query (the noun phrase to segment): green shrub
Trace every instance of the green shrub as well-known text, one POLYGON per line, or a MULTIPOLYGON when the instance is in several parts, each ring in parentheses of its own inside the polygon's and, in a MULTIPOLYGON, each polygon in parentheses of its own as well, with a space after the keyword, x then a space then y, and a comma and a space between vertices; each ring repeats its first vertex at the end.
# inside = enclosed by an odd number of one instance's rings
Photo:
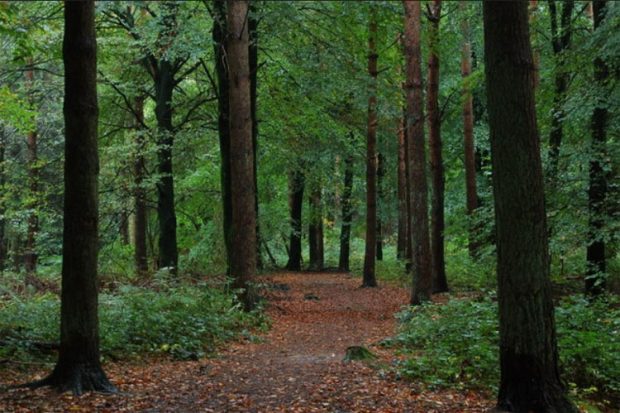
MULTIPOLYGON (((401 326, 399 333, 386 344, 397 345, 406 356, 405 361, 399 363, 398 369, 404 376, 423 382, 432 387, 451 387, 495 390, 499 379, 497 305, 489 294, 478 300, 464 299, 452 299, 446 304, 429 304, 405 310, 398 315, 401 326)), ((615 296, 591 303, 579 296, 574 296, 562 301, 556 308, 556 319, 559 351, 563 378, 578 397, 588 397, 595 392, 599 399, 620 400, 620 300, 615 296)))
MULTIPOLYGON (((251 332, 254 328, 265 326, 265 320, 261 312, 244 313, 233 296, 203 285, 170 287, 157 291, 134 287, 122 287, 117 294, 100 294, 100 326, 101 350, 104 357, 125 358, 144 353, 170 353, 174 358, 191 359, 202 357, 224 341, 234 339, 240 336, 252 337, 251 332)), ((26 300, 14 298, 3 307, 0 314, 0 356, 18 359, 47 358, 39 350, 37 343, 58 343, 59 325, 59 299, 53 295, 45 295, 26 300)))

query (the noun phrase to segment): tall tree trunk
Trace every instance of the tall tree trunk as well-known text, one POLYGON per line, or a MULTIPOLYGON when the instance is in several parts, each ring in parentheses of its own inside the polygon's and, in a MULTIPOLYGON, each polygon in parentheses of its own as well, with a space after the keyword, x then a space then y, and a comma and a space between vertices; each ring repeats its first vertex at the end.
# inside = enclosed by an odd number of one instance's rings
POLYGON ((229 118, 229 85, 228 72, 226 60, 226 45, 227 23, 226 0, 214 0, 214 19, 212 37, 214 42, 215 62, 215 66, 218 85, 218 128, 221 162, 221 184, 224 240, 227 256, 227 274, 230 274, 230 264, 232 261, 231 253, 232 249, 231 244, 231 225, 232 219, 231 196, 230 161, 230 141, 229 118))
MULTIPOLYGON (((468 245, 470 257, 474 258, 478 255, 477 251, 479 246, 477 240, 476 227, 473 222, 475 211, 478 207, 477 181, 476 178, 476 152, 473 133, 474 125, 473 98, 470 78, 471 72, 471 42, 470 30, 467 17, 463 16, 461 22, 461 27, 463 38, 461 65, 461 72, 463 80, 463 93, 464 97, 462 110, 463 118, 464 142, 464 156, 466 196, 466 211, 468 216, 469 236, 468 245)), ((467 2, 461 2, 460 7, 464 12, 467 8, 467 2)))
POLYGON ((135 142, 136 152, 134 160, 134 183, 135 187, 134 194, 135 213, 134 236, 134 261, 137 274, 144 275, 148 270, 147 237, 147 207, 145 181, 146 166, 144 153, 145 149, 145 140, 144 131, 142 125, 144 121, 144 96, 138 96, 135 101, 136 120, 135 131, 135 142))
POLYGON ((378 152, 377 158, 378 162, 377 167, 377 196, 378 200, 377 215, 377 228, 376 251, 376 258, 379 262, 383 260, 383 232, 382 211, 382 207, 385 203, 384 183, 385 171, 385 157, 382 153, 378 152))
POLYGON ((448 292, 448 287, 445 269, 444 234, 445 227, 444 212, 444 193, 445 183, 442 151, 441 128, 441 115, 439 105, 439 67, 440 63, 439 52, 439 26, 441 15, 441 0, 434 0, 428 17, 430 21, 429 40, 430 51, 429 62, 429 78, 427 100, 427 108, 429 120, 429 145, 430 167, 432 185, 431 210, 431 247, 433 278, 433 292, 448 292))
MULTIPOLYGON (((4 272, 6 264, 7 254, 6 227, 6 221, 5 217, 6 211, 6 207, 4 199, 0 198, 0 275, 4 272)), ((6 140, 5 129, 3 125, 0 125, 0 193, 5 193, 6 179, 5 157, 6 147, 6 140)))
POLYGON ((559 156, 561 143, 563 138, 563 125, 565 114, 564 106, 570 75, 565 66, 565 53, 570 48, 572 29, 572 13, 574 6, 574 1, 568 0, 562 2, 563 6, 560 25, 559 28, 557 22, 557 10, 555 0, 549 0, 549 6, 551 22, 552 43, 556 67, 554 78, 555 82, 550 134, 549 139, 549 165, 547 176, 551 182, 555 182, 558 169, 559 156))
POLYGON ((309 247, 309 271, 321 271, 324 267, 324 250, 322 206, 321 193, 321 188, 320 184, 315 183, 309 197, 310 220, 308 233, 309 247))
POLYGON ((302 212, 303 206, 304 180, 304 174, 298 169, 289 172, 289 199, 290 221, 291 228, 290 237, 289 257, 286 268, 292 271, 300 271, 302 258, 302 212))
POLYGON ((432 261, 430 251, 428 212, 428 193, 426 173, 426 152, 424 135, 423 88, 421 70, 420 30, 421 22, 421 4, 416 1, 403 0, 405 11, 405 40, 406 78, 405 84, 407 103, 407 113, 406 120, 410 161, 409 169, 409 178, 411 187, 410 223, 412 250, 413 285, 411 299, 411 304, 416 305, 429 300, 432 290, 432 261))
POLYGON ((368 71, 370 78, 368 105, 367 155, 366 182, 366 205, 367 209, 366 218, 366 232, 365 253, 363 273, 363 281, 362 286, 367 287, 375 287, 377 284, 375 274, 375 268, 377 236, 377 165, 376 142, 377 116, 377 64, 378 56, 376 48, 377 25, 376 18, 376 10, 374 6, 371 6, 371 15, 369 25, 369 38, 368 71))
POLYGON ((64 108, 65 130, 65 188, 61 309, 61 329, 58 361, 51 375, 41 381, 33 383, 32 387, 50 385, 61 391, 72 391, 77 394, 87 391, 97 391, 110 392, 115 390, 108 380, 100 364, 98 321, 97 261, 98 253, 98 176, 99 166, 97 144, 98 109, 96 83, 96 46, 94 0, 65 3, 65 28, 63 44, 63 56, 65 71, 65 93, 64 108))
POLYGON ((253 161, 254 175, 255 197, 256 231, 256 238, 257 251, 256 249, 257 268, 262 269, 263 265, 260 247, 261 243, 259 213, 257 170, 258 160, 257 154, 258 144, 258 130, 257 107, 257 84, 258 62, 258 23, 256 1, 250 2, 250 10, 248 18, 249 40, 250 77, 251 91, 252 138, 253 148, 253 161))
POLYGON ((220 152, 221 162, 220 171, 222 198, 222 206, 224 241, 226 249, 226 273, 230 275, 230 264, 232 260, 231 254, 232 250, 231 241, 231 225, 232 221, 230 168, 230 136, 228 90, 229 86, 228 77, 228 70, 226 60, 226 34, 228 33, 226 7, 226 0, 213 0, 213 8, 214 12, 213 21, 213 42, 215 54, 215 72, 217 77, 218 93, 218 131, 220 143, 220 152))
POLYGON ((230 162, 231 182, 236 182, 231 188, 232 221, 231 226, 232 256, 236 257, 230 264, 231 274, 234 279, 234 288, 241 290, 240 299, 247 312, 255 307, 257 299, 252 282, 256 272, 256 222, 254 169, 252 134, 251 86, 249 61, 248 8, 248 1, 228 0, 228 17, 227 56, 229 81, 229 94, 230 162))
POLYGON ((342 198, 342 222, 340 238, 339 271, 348 272, 350 271, 350 265, 349 261, 350 257, 350 240, 353 211, 351 200, 353 183, 353 159, 352 155, 348 154, 345 160, 344 183, 344 188, 342 198))
MULTIPOLYGON (((597 296, 604 292, 606 276, 605 243, 602 232, 605 227, 605 201, 607 193, 607 179, 605 169, 607 127, 609 114, 606 104, 599 104, 594 109, 591 121, 592 138, 591 145, 592 158, 590 162, 588 195, 589 223, 587 255, 587 273, 585 281, 585 293, 591 296, 597 296)), ((604 90, 609 76, 609 69, 601 57, 597 56, 594 61, 594 76, 597 86, 604 90)), ((594 30, 598 29, 606 16, 607 6, 607 1, 596 0, 592 2, 593 10, 594 30)))
MULTIPOLYGON (((27 229, 27 235, 24 256, 24 266, 28 276, 32 276, 36 274, 37 262, 36 243, 36 239, 39 226, 39 183, 40 169, 38 163, 38 146, 36 124, 33 130, 29 131, 27 135, 27 160, 29 196, 29 200, 25 206, 28 210, 27 229)), ((27 86, 29 90, 29 104, 34 106, 34 98, 33 94, 34 82, 34 72, 28 69, 25 74, 27 86)), ((32 59, 29 59, 29 63, 32 64, 32 59)))
POLYGON ((400 118, 397 134, 398 138, 398 155, 397 178, 398 213, 397 255, 397 259, 401 260, 405 258, 406 254, 407 232, 407 224, 408 210, 406 193, 407 195, 407 181, 406 158, 406 147, 404 118, 400 118))
POLYGON ((549 273, 548 236, 546 220, 543 177, 533 88, 532 54, 529 37, 527 2, 495 2, 487 1, 483 3, 484 16, 485 66, 492 158, 497 240, 497 264, 500 331, 500 357, 501 379, 498 398, 498 410, 517 412, 578 412, 567 397, 559 376, 553 306, 549 273))
POLYGON ((178 256, 176 234, 176 216, 174 198, 174 191, 172 157, 172 150, 174 129, 172 123, 172 98, 174 86, 173 68, 170 60, 160 60, 156 76, 156 104, 155 111, 158 127, 158 165, 159 181, 157 185, 158 204, 157 208, 159 223, 159 268, 168 268, 175 274, 178 266, 178 256))

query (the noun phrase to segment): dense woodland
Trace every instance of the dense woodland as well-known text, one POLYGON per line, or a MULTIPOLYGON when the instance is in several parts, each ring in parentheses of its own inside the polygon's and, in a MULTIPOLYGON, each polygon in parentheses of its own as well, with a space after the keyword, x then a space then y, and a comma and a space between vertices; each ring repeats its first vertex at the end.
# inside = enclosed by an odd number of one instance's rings
MULTIPOLYGON (((237 0, 84 2, 0 1, 0 378, 45 371, 28 389, 46 386, 75 393, 124 390, 104 373, 109 363, 156 363, 160 360, 200 360, 217 353, 225 342, 256 341, 274 324, 272 291, 290 288, 269 278, 284 271, 306 280, 331 271, 343 279, 352 275, 363 289, 407 288, 409 298, 398 302, 397 327, 378 346, 398 356, 388 369, 397 378, 431 393, 443 389, 481 394, 501 411, 526 412, 616 411, 620 403, 620 48, 620 4, 610 1, 291 1, 237 0)), ((307 293, 304 299, 321 307, 320 298, 307 293)))

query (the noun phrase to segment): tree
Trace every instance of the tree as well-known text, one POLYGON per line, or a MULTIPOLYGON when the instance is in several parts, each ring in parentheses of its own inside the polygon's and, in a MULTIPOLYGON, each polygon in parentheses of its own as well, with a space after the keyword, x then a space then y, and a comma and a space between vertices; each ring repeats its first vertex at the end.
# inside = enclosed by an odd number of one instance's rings
MULTIPOLYGON (((36 239, 39 228, 39 180, 40 170, 37 149, 38 145, 37 138, 36 121, 32 128, 27 134, 27 139, 26 143, 28 156, 28 160, 29 202, 27 202, 26 207, 29 211, 27 226, 27 236, 24 254, 24 264, 27 274, 26 284, 31 282, 30 278, 36 274, 37 264, 36 239)), ((35 98, 34 95, 34 71, 31 69, 25 73, 30 105, 33 106, 35 98)), ((32 58, 28 58, 28 63, 32 66, 32 58)))
POLYGON ((368 72, 370 76, 368 103, 367 155, 366 176, 366 234, 365 251, 362 286, 367 287, 375 287, 377 284, 375 274, 376 246, 377 242, 377 160, 376 141, 377 119, 377 78, 378 74, 377 65, 378 56, 376 46, 377 29, 376 12, 375 7, 371 6, 368 43, 369 48, 368 61, 368 72))
POLYGON ((408 242, 411 242, 413 281, 411 304, 416 305, 430 299, 432 287, 432 261, 430 251, 428 216, 428 193, 426 173, 426 154, 424 134, 423 91, 421 68, 420 34, 421 16, 421 6, 419 2, 403 0, 405 11, 405 38, 404 42, 406 65, 406 79, 405 86, 407 105, 406 116, 409 162, 410 202, 409 226, 411 235, 408 242))
POLYGON ((557 9, 555 0, 549 0, 549 6, 551 26, 552 43, 556 66, 554 77, 555 83, 551 123, 551 128, 549 138, 549 164, 548 177, 551 181, 555 181, 558 168, 560 149, 563 137, 563 124, 565 115, 564 106, 565 100, 570 78, 570 72, 566 70, 565 55, 571 45, 572 25, 572 16, 575 2, 571 0, 562 2, 563 5, 560 24, 558 28, 557 13, 557 9))
POLYGON ((407 241, 407 219, 408 215, 407 188, 407 175, 406 138, 404 118, 400 118, 397 132, 398 144, 397 186, 398 208, 398 222, 397 245, 397 259, 406 259, 407 241))
POLYGON ((485 67, 493 173, 497 242, 497 263, 500 333, 500 359, 501 379, 498 398, 498 410, 518 412, 578 412, 568 398, 559 376, 553 305, 551 291, 543 176, 533 88, 532 53, 529 37, 527 2, 512 2, 504 3, 485 1, 483 7, 484 21, 485 67))
POLYGON ((213 0, 213 21, 212 38, 214 43, 215 67, 218 91, 218 129, 221 163, 220 171, 221 183, 224 243, 227 254, 227 273, 230 273, 230 263, 232 262, 231 229, 232 216, 231 199, 230 156, 229 106, 229 83, 226 59, 226 41, 227 27, 226 0, 213 0))
POLYGON ((134 126, 135 132, 135 143, 136 153, 134 159, 134 213, 135 217, 134 226, 134 259, 136 270, 138 274, 145 274, 148 270, 147 237, 147 207, 146 190, 144 182, 146 173, 146 161, 144 153, 145 146, 144 113, 144 96, 138 96, 135 100, 134 106, 137 118, 134 126))
POLYGON ((98 109, 97 98, 97 67, 94 0, 77 2, 66 2, 65 7, 65 28, 63 44, 63 58, 65 66, 65 96, 64 107, 65 129, 65 188, 61 312, 61 332, 58 361, 50 376, 30 386, 35 387, 49 385, 61 391, 72 391, 77 394, 87 391, 114 392, 114 388, 108 380, 100 364, 98 325, 97 259, 98 255, 98 173, 99 165, 97 143, 98 109))
MULTIPOLYGON (((585 283, 586 294, 593 296, 599 295, 605 290, 606 268, 605 243, 602 233, 605 226, 605 204, 607 193, 607 178, 605 168, 607 129, 609 115, 607 107, 604 103, 597 103, 592 114, 591 125, 592 136, 591 143, 592 160, 590 159, 588 198, 589 219, 588 223, 587 272, 585 283)), ((594 79, 598 87, 604 88, 609 77, 609 69, 601 56, 597 56, 594 61, 594 79)), ((608 5, 606 1, 597 0, 592 2, 594 27, 595 30, 599 29, 606 15, 608 5)))
POLYGON ((384 154, 378 151, 377 158, 377 201, 378 199, 377 217, 376 258, 379 262, 383 260, 383 231, 382 206, 385 205, 385 193, 384 188, 385 184, 386 162, 386 158, 384 154))
POLYGON ((289 173, 289 199, 290 221, 291 228, 290 233, 289 257, 286 268, 292 271, 301 271, 302 247, 301 243, 302 237, 302 217, 304 185, 305 179, 303 172, 299 169, 295 169, 289 173))
MULTIPOLYGON (((344 183, 344 188, 342 198, 342 222, 340 238, 339 270, 345 272, 350 272, 350 267, 349 263, 350 255, 350 241, 352 220, 353 218, 352 193, 354 172, 353 169, 353 156, 349 153, 345 160, 344 183)), ((353 134, 350 134, 351 138, 353 138, 353 134)))
POLYGON ((439 26, 441 15, 441 0, 434 0, 433 5, 429 7, 427 16, 430 22, 429 37, 430 54, 428 62, 429 71, 428 82, 427 107, 429 123, 429 145, 430 167, 432 187, 430 233, 433 277, 433 292, 447 292, 448 288, 445 269, 444 235, 445 227, 444 209, 445 185, 444 169, 442 151, 441 124, 441 115, 439 105, 439 67, 440 63, 439 52, 439 26))
POLYGON ((231 245, 235 259, 230 264, 231 274, 234 279, 234 288, 241 290, 240 297, 246 311, 252 310, 256 303, 256 296, 251 284, 256 272, 256 225, 255 190, 252 132, 251 95, 249 57, 249 40, 247 19, 249 2, 245 0, 240 1, 228 0, 227 21, 228 26, 227 47, 227 55, 229 82, 229 114, 231 182, 235 183, 231 188, 231 206, 232 210, 231 235, 231 245))
POLYGON ((314 182, 311 186, 309 201, 309 208, 310 212, 308 233, 309 253, 309 265, 308 269, 311 271, 321 271, 324 267, 324 245, 323 222, 322 192, 320 183, 314 182))
MULTIPOLYGON (((468 20, 464 15, 461 21, 461 28, 463 39, 461 61, 461 73, 463 81, 463 106, 462 110, 463 124, 464 162, 465 171, 466 203, 466 209, 469 220, 469 239, 468 244, 470 257, 476 257, 478 246, 476 240, 476 234, 475 227, 472 222, 475 211, 478 207, 478 200, 476 176, 476 154, 473 131, 474 127, 473 97, 471 87, 471 45, 468 20)), ((467 2, 461 2, 460 7, 464 12, 467 8, 467 2)))

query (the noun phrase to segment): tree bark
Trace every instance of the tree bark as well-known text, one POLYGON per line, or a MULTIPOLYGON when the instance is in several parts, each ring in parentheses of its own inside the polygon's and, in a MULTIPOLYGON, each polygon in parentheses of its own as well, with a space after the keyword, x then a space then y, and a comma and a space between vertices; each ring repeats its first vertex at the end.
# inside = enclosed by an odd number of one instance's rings
POLYGON ((427 107, 429 122, 429 145, 430 167, 432 185, 431 210, 431 235, 430 233, 433 276, 433 292, 437 293, 448 291, 448 287, 445 269, 444 234, 445 227, 444 210, 444 198, 445 182, 442 152, 441 125, 441 115, 439 105, 439 68, 440 64, 439 51, 439 26, 441 15, 441 0, 434 0, 428 17, 430 21, 429 38, 430 53, 429 60, 429 78, 427 100, 427 107))
POLYGON ((377 167, 377 198, 378 202, 377 213, 377 228, 376 251, 376 261, 383 261, 383 232, 382 211, 382 207, 385 203, 384 183, 385 173, 385 157, 382 153, 378 152, 377 158, 378 162, 377 167))
MULTIPOLYGON (((35 276, 37 265, 36 240, 39 227, 39 183, 40 169, 38 163, 38 144, 37 139, 38 135, 35 125, 33 130, 29 131, 27 135, 27 159, 29 198, 29 202, 25 205, 28 211, 26 243, 24 253, 24 267, 28 276, 35 276)), ((29 104, 34 106, 34 98, 33 94, 34 82, 34 71, 28 70, 25 74, 27 86, 29 90, 29 104)), ((32 65, 32 59, 28 60, 32 65)))
POLYGON ((323 225, 321 188, 320 184, 315 183, 309 197, 310 215, 310 220, 308 233, 309 247, 309 271, 321 271, 324 267, 324 248, 323 225))
POLYGON ((377 284, 375 274, 376 246, 377 242, 377 164, 376 141, 377 117, 377 78, 378 74, 377 65, 378 56, 376 47, 377 25, 375 8, 371 5, 371 15, 369 25, 369 34, 368 43, 369 47, 368 62, 368 72, 370 77, 368 105, 367 155, 366 180, 366 233, 365 252, 362 287, 375 287, 377 284))
POLYGON ((236 258, 230 263, 231 273, 234 279, 234 288, 240 290, 240 299, 246 311, 254 309, 257 299, 252 282, 256 272, 256 223, 255 192, 252 128, 251 87, 249 61, 248 9, 249 1, 228 0, 228 25, 227 48, 229 83, 229 98, 230 162, 231 182, 236 182, 231 187, 231 196, 232 218, 231 227, 232 255, 236 258))
POLYGON ((423 89, 421 70, 420 30, 421 22, 421 4, 416 1, 403 0, 405 11, 405 41, 406 81, 405 86, 407 102, 407 113, 406 120, 410 160, 409 171, 409 178, 411 187, 409 224, 411 232, 412 256, 413 288, 410 302, 413 306, 430 299, 432 288, 432 261, 430 251, 428 212, 428 193, 426 173, 426 152, 424 134, 423 89))
POLYGON ((517 412, 547 412, 568 413, 577 411, 568 398, 559 376, 553 305, 551 291, 543 176, 533 88, 532 54, 529 37, 527 2, 497 2, 485 1, 483 5, 486 73, 497 239, 497 261, 500 332, 500 357, 501 379, 498 398, 498 410, 517 412))
POLYGON ((256 233, 256 244, 257 248, 256 252, 257 268, 262 269, 263 265, 260 247, 261 244, 258 193, 258 183, 257 179, 258 167, 258 160, 257 156, 258 142, 257 96, 258 50, 258 23, 256 2, 250 2, 250 9, 248 18, 249 40, 249 54, 251 94, 252 135, 253 151, 253 163, 254 175, 255 197, 256 233))
POLYGON ((398 155, 397 178, 398 213, 397 255, 397 259, 401 260, 405 258, 406 254, 407 234, 407 218, 408 214, 407 197, 407 181, 406 158, 406 147, 404 118, 400 118, 397 134, 398 138, 398 155))
MULTIPOLYGON (((158 202, 157 207, 159 226, 159 269, 168 268, 174 275, 178 272, 178 255, 176 231, 177 224, 175 207, 174 192, 172 152, 174 140, 174 128, 172 122, 173 111, 172 102, 175 81, 174 77, 175 73, 173 63, 164 56, 157 63, 157 69, 155 75, 155 100, 156 104, 155 111, 158 128, 158 165, 159 181, 157 185, 158 202)), ((162 40, 174 37, 176 28, 176 16, 178 5, 173 2, 163 2, 166 14, 163 19, 164 28, 161 36, 162 40)))
MULTIPOLYGON (((473 97, 470 83, 471 67, 471 51, 470 30, 467 17, 463 16, 461 22, 461 27, 463 38, 461 65, 461 72, 463 80, 463 92, 464 98, 462 111, 463 119, 464 141, 464 155, 466 198, 466 210, 468 218, 469 235, 468 246, 470 257, 475 258, 478 254, 478 246, 476 228, 473 221, 475 211, 478 207, 476 159, 476 154, 473 131, 474 127, 473 97)), ((459 3, 462 11, 466 10, 467 6, 466 2, 459 3)))
POLYGON ((226 58, 227 53, 226 48, 227 21, 226 0, 214 0, 213 5, 214 17, 212 37, 214 42, 215 62, 215 66, 218 85, 218 128, 221 162, 220 174, 221 178, 222 209, 223 217, 223 232, 227 258, 227 274, 230 274, 230 263, 232 262, 231 229, 232 216, 231 199, 230 158, 229 102, 229 85, 228 72, 226 58))
POLYGON ((289 257, 286 268, 291 271, 301 271, 302 251, 302 212, 303 206, 304 180, 304 175, 300 170, 296 169, 289 173, 289 199, 290 221, 291 228, 290 237, 289 257))
MULTIPOLYGON (((6 211, 6 207, 4 199, 0 199, 0 275, 4 272, 6 264, 7 254, 6 225, 6 221, 5 217, 6 211)), ((5 157, 6 147, 6 140, 5 129, 3 125, 0 125, 0 189, 1 193, 5 193, 6 177, 5 157)))
MULTIPOLYGON (((540 53, 537 47, 533 47, 533 67, 534 71, 533 82, 533 88, 536 89, 539 87, 540 81, 540 53)), ((534 26, 537 19, 538 11, 538 0, 529 0, 529 15, 530 27, 534 26)), ((537 44, 536 39, 537 37, 535 31, 532 31, 532 43, 537 44)))
POLYGON ((135 214, 134 237, 134 259, 136 271, 138 275, 143 275, 147 273, 148 269, 147 238, 147 208, 146 191, 144 182, 146 170, 146 164, 144 155, 145 147, 145 132, 142 127, 144 120, 144 96, 138 96, 135 101, 136 120, 135 131, 135 142, 136 152, 134 160, 134 183, 135 187, 134 194, 135 214))
POLYGON ((339 270, 343 272, 350 272, 350 240, 353 211, 351 200, 353 183, 353 159, 352 155, 348 154, 345 160, 344 183, 344 188, 342 198, 342 222, 340 238, 339 270))
POLYGON ((31 387, 50 385, 61 391, 73 391, 76 395, 86 391, 111 392, 115 390, 108 380, 100 364, 98 324, 97 258, 98 254, 98 176, 99 166, 97 144, 98 109, 96 83, 96 46, 94 0, 65 3, 65 28, 63 44, 63 56, 65 71, 65 93, 64 108, 65 130, 65 188, 61 309, 61 327, 59 355, 57 363, 51 375, 39 382, 33 383, 31 387))
POLYGON ((551 23, 552 43, 556 66, 554 78, 555 82, 550 134, 549 137, 549 150, 548 154, 549 162, 549 166, 547 176, 551 182, 555 182, 558 168, 560 149, 563 138, 563 125, 565 114, 564 105, 570 77, 570 73, 565 69, 565 53, 570 48, 572 31, 572 12, 574 8, 574 1, 571 0, 563 1, 561 20, 559 28, 557 22, 557 10, 555 0, 549 0, 549 6, 551 23))
MULTIPOLYGON (((605 227, 605 202, 607 194, 607 179, 605 170, 607 127, 609 115, 607 107, 603 104, 595 107, 592 116, 591 123, 592 137, 591 146, 592 158, 590 162, 588 198, 589 220, 588 242, 586 258, 587 262, 587 270, 585 282, 585 293, 590 296, 597 296, 603 293, 606 287, 606 262, 605 243, 602 232, 605 227)), ((609 77, 609 69, 601 57, 596 57, 594 61, 594 78, 597 86, 603 90, 609 77)), ((606 16, 607 2, 599 0, 592 2, 594 29, 598 29, 606 16)))

